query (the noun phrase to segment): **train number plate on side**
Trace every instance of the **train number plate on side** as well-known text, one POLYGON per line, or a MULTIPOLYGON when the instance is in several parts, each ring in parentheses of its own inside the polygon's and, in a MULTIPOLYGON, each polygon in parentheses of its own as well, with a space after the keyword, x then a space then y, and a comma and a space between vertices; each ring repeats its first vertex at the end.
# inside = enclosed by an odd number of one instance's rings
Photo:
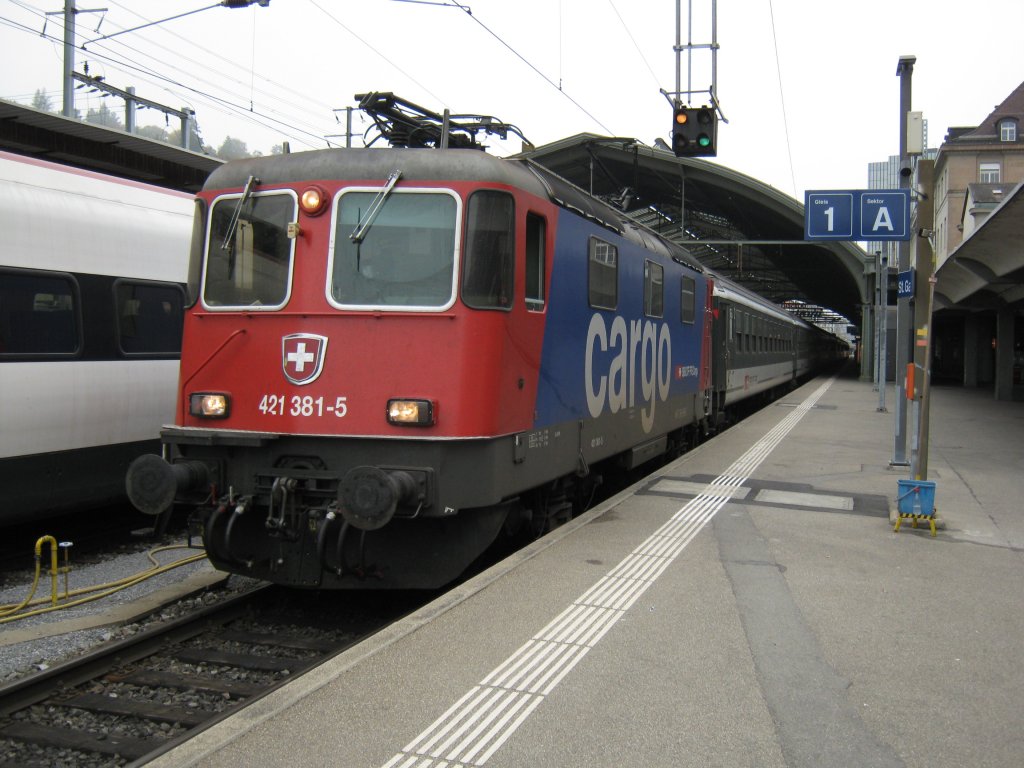
POLYGON ((264 394, 258 406, 259 412, 265 416, 320 417, 326 415, 333 415, 339 418, 345 417, 348 411, 347 396, 341 396, 331 397, 304 395, 292 395, 264 394))

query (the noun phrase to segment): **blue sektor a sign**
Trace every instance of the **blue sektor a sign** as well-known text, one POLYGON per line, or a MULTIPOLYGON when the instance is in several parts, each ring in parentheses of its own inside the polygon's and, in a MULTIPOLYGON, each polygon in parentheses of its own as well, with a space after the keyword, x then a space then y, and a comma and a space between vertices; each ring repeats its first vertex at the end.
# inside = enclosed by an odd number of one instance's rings
POLYGON ((806 191, 805 196, 805 240, 881 241, 910 240, 910 190, 835 190, 831 191, 806 191))

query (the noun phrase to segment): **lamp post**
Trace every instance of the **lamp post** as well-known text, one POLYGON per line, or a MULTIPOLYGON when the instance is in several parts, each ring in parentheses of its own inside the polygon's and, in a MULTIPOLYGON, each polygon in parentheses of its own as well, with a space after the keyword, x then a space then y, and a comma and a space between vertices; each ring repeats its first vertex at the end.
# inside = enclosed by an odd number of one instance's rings
MULTIPOLYGON (((911 360, 913 315, 909 297, 897 298, 896 373, 895 424, 894 452, 891 466, 909 466, 907 455, 907 407, 905 373, 911 360)), ((900 56, 896 73, 900 78, 900 116, 899 121, 900 179, 899 184, 901 189, 909 189, 911 178, 910 160, 907 150, 907 119, 911 106, 911 82, 916 56, 900 56)), ((906 272, 910 269, 909 249, 905 240, 898 243, 898 272, 906 272)))

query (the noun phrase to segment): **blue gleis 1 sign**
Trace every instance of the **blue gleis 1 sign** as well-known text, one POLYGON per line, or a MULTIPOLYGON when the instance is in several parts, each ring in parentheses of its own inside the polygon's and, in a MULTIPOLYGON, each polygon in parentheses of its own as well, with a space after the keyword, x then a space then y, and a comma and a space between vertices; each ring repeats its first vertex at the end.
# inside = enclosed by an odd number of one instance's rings
POLYGON ((806 191, 805 196, 805 240, 881 241, 910 239, 910 199, 909 190, 836 190, 832 191, 806 191))

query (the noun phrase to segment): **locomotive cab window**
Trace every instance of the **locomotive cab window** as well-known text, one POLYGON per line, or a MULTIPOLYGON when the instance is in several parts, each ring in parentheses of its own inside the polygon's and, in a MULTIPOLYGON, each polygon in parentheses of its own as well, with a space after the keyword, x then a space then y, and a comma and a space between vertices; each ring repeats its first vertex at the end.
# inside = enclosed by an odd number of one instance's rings
POLYGON ((77 353, 80 346, 78 316, 77 285, 70 275, 13 270, 0 272, 0 356, 31 355, 67 355, 77 353))
POLYGON ((329 297, 333 305, 347 309, 412 309, 437 310, 446 308, 452 304, 458 204, 452 193, 444 191, 403 190, 395 189, 383 196, 380 190, 349 190, 341 194, 338 203, 330 277, 331 281, 329 297))
POLYGON ((283 306, 288 297, 293 241, 287 237, 287 225, 296 218, 295 196, 289 192, 226 197, 215 201, 212 209, 203 293, 204 305, 213 308, 238 307, 266 309, 283 306))
POLYGON ((589 303, 594 308, 613 310, 617 308, 618 266, 618 250, 616 246, 596 238, 591 238, 589 242, 588 277, 589 303))
POLYGON ((664 297, 664 266, 645 259, 644 268, 644 312, 646 316, 658 318, 663 317, 664 297))
POLYGON ((502 192, 486 190, 474 193, 469 199, 467 216, 466 249, 462 290, 463 300, 468 306, 479 309, 509 309, 512 305, 514 289, 514 202, 511 196, 502 192))

